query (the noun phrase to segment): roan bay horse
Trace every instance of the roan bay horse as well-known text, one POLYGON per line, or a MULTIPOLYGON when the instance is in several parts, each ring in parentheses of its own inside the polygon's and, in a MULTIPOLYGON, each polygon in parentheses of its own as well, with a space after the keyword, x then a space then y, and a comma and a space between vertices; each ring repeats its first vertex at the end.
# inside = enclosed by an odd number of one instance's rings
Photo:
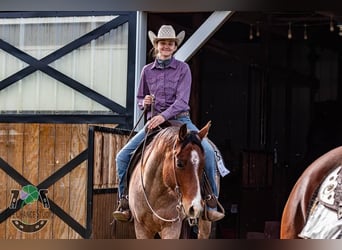
POLYGON ((292 190, 285 205, 282 216, 280 234, 280 239, 292 239, 303 238, 299 236, 304 227, 311 217, 309 213, 313 214, 311 208, 314 200, 321 195, 322 196, 332 200, 330 208, 324 208, 321 201, 314 206, 316 210, 319 209, 319 214, 314 215, 316 218, 316 222, 312 222, 309 229, 316 231, 315 234, 319 237, 323 237, 323 235, 338 235, 340 230, 337 227, 333 228, 335 223, 338 219, 337 212, 331 209, 334 205, 334 202, 341 202, 341 200, 336 200, 336 196, 330 194, 342 192, 335 190, 336 186, 342 185, 342 183, 337 184, 337 182, 342 182, 338 178, 336 169, 342 165, 342 147, 338 147, 331 150, 317 159, 311 164, 305 170, 297 181, 292 190), (334 222, 330 221, 328 226, 326 221, 328 213, 334 213, 336 217, 332 217, 334 222), (323 234, 324 226, 329 228, 330 231, 323 234), (330 209, 331 212, 322 213, 323 209, 330 209), (322 188, 321 186, 322 183, 329 183, 322 188), (318 218, 324 220, 319 222, 318 223, 318 218), (336 174, 331 178, 331 173, 336 174), (316 227, 320 224, 320 228, 316 227), (321 230, 322 232, 317 232, 321 230))
POLYGON ((197 133, 188 131, 186 125, 167 127, 160 131, 143 150, 141 157, 131 175, 129 183, 129 203, 133 218, 136 238, 140 239, 149 238, 154 238, 158 233, 161 239, 178 239, 181 233, 183 221, 186 218, 192 224, 198 223, 198 238, 208 238, 211 230, 211 222, 202 220, 202 215, 204 207, 201 195, 201 180, 204 169, 204 152, 200 141, 207 136, 210 125, 210 122, 197 133))

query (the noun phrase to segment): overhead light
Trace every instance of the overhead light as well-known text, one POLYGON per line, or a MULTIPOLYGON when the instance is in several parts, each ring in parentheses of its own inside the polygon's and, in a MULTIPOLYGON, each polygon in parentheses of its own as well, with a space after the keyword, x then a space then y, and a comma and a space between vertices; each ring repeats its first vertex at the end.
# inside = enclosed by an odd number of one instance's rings
POLYGON ((307 30, 307 24, 304 24, 304 40, 307 40, 308 39, 307 30))
POLYGON ((288 33, 288 39, 292 39, 292 35, 291 22, 289 22, 288 33))
POLYGON ((253 38, 253 28, 251 23, 250 25, 249 38, 251 41, 253 38))
POLYGON ((334 31, 334 27, 333 20, 332 16, 330 16, 330 31, 333 32, 334 31))
POLYGON ((256 36, 259 37, 260 35, 259 22, 257 22, 256 25, 256 36))

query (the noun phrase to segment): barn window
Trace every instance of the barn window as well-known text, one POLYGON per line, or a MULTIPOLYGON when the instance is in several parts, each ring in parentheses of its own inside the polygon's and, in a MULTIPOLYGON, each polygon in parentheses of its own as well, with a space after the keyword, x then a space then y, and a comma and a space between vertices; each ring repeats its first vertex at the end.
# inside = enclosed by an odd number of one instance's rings
POLYGON ((0 113, 11 113, 15 114, 32 113, 78 113, 113 114, 117 113, 114 107, 120 107, 123 112, 126 107, 127 93, 129 22, 122 22, 108 29, 105 25, 119 18, 119 14, 98 16, 27 17, 9 18, 0 18, 0 113), (82 40, 90 40, 82 45, 82 40), (103 34, 95 33, 102 30, 103 34), (70 45, 76 48, 70 49, 70 45))

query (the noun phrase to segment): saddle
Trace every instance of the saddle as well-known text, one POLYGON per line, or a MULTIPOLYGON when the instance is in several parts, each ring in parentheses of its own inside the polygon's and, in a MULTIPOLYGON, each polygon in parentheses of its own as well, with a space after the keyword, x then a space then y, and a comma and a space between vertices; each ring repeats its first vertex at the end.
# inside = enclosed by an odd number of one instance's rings
POLYGON ((328 175, 322 183, 319 190, 317 198, 318 198, 318 202, 322 203, 325 206, 337 212, 337 218, 340 219, 342 218, 342 166, 339 166, 328 175))

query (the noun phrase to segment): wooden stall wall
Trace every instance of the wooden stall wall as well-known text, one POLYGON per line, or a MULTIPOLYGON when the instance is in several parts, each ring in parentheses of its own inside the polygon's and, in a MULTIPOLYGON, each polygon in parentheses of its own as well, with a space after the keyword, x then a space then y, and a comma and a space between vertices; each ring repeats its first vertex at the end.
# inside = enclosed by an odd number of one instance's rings
MULTIPOLYGON (((24 178, 33 186, 37 186, 45 180, 88 147, 88 124, 38 124, 0 123, 0 157, 4 165, 9 164, 10 170, 14 169, 18 174, 18 178, 24 178)), ((0 223, 0 239, 78 239, 82 237, 58 216, 47 209, 43 208, 42 202, 28 203, 5 220, 0 223), (16 219, 20 220, 25 224, 31 224, 35 221, 43 218, 48 220, 46 224, 39 230, 32 232, 24 232, 15 227, 12 220, 16 219)), ((46 196, 81 225, 85 227, 86 219, 87 169, 87 161, 84 161, 71 171, 58 180, 48 188, 46 196)), ((22 188, 18 181, 11 177, 1 167, 0 172, 0 213, 8 211, 13 190, 21 190, 22 188)))
POLYGON ((116 172, 116 166, 115 157, 117 153, 126 143, 128 139, 130 131, 122 130, 113 128, 94 126, 94 171, 93 188, 94 192, 93 199, 93 228, 92 239, 134 239, 135 235, 133 223, 125 223, 113 221, 112 212, 117 208, 117 192, 118 182, 116 172))

